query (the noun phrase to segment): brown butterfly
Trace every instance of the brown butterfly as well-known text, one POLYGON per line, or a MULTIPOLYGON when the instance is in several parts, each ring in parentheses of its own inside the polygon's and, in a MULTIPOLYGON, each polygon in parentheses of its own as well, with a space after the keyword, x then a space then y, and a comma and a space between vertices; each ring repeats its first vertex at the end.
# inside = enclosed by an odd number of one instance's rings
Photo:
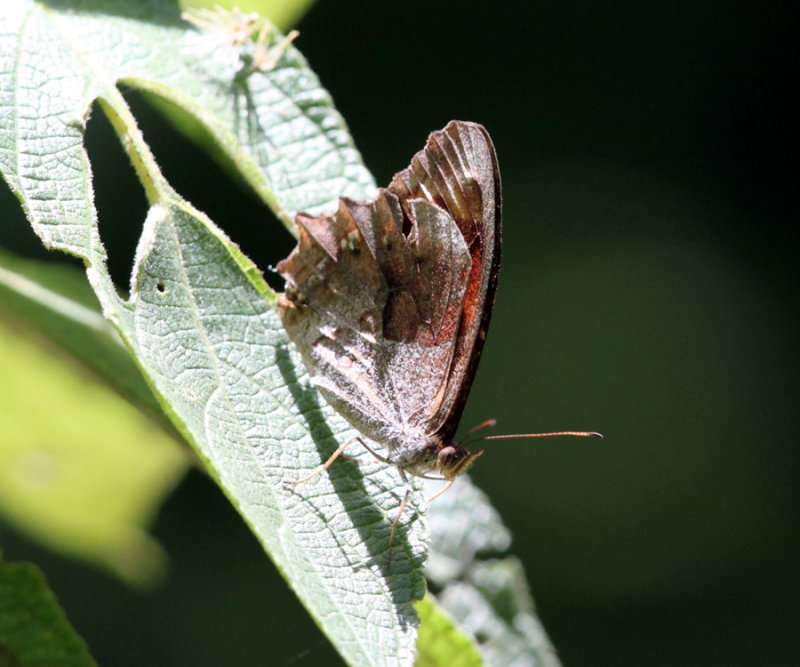
MULTIPOLYGON (((453 441, 482 351, 491 316, 499 269, 501 240, 501 186, 495 150, 487 131, 479 124, 452 120, 443 130, 431 134, 425 146, 372 202, 341 198, 336 214, 313 216, 300 213, 295 220, 301 236, 297 248, 276 267, 286 281, 286 293, 278 302, 282 323, 301 354, 313 382, 331 405, 365 436, 388 447, 383 457, 357 438, 344 443, 326 462, 300 483, 325 469, 356 439, 380 460, 397 467, 407 489, 392 529, 392 537, 411 490, 405 473, 427 478, 435 471, 450 482, 467 470, 482 451, 472 453, 453 441)), ((598 435, 581 431, 513 436, 490 436, 486 439, 551 435, 598 435)))

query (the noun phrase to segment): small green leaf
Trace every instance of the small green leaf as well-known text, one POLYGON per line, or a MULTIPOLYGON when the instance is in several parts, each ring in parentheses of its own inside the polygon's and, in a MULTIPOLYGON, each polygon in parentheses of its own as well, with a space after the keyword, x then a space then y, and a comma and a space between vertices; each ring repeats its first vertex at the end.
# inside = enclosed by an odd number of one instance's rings
POLYGON ((443 665, 450 667, 483 667, 485 664, 473 640, 457 628, 453 619, 436 601, 430 594, 415 604, 421 620, 417 643, 417 656, 414 667, 437 667, 443 665))
MULTIPOLYGON (((493 665, 527 665, 545 667, 558 667, 560 662, 537 616, 522 567, 517 559, 507 554, 511 541, 510 534, 486 496, 470 482, 466 475, 462 475, 449 491, 432 503, 428 514, 433 537, 427 574, 440 604, 471 636, 479 638, 480 650, 487 663, 493 665)), ((432 493, 435 489, 434 484, 427 484, 427 492, 432 493)))
POLYGON ((89 667, 96 665, 83 641, 72 628, 38 568, 28 563, 6 563, 0 557, 0 665, 12 667, 89 667))

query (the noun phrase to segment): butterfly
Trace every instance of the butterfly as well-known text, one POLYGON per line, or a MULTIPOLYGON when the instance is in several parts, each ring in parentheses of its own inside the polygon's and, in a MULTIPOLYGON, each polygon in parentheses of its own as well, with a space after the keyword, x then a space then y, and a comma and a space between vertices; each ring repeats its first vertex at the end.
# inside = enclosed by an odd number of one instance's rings
MULTIPOLYGON (((390 545, 410 492, 407 474, 451 482, 470 467, 482 451, 471 452, 454 440, 484 345, 492 313, 501 255, 501 184, 495 148, 485 127, 471 122, 451 121, 445 128, 430 135, 424 148, 370 202, 341 198, 336 213, 296 216, 300 243, 276 268, 286 281, 286 291, 277 304, 287 334, 299 350, 315 388, 364 436, 387 447, 385 455, 375 452, 359 438, 347 441, 321 466, 300 483, 326 469, 356 439, 378 459, 396 467, 407 488, 390 536, 390 545)), ((557 435, 598 435, 580 432, 561 432, 557 435)))

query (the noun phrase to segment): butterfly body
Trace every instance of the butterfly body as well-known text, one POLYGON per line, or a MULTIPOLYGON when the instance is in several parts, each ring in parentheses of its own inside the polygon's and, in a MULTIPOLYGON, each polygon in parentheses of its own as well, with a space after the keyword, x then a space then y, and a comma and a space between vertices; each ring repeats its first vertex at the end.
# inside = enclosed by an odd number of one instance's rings
POLYGON ((426 145, 372 202, 341 199, 336 214, 315 216, 299 214, 296 220, 300 235, 298 247, 277 268, 287 281, 286 293, 278 302, 283 324, 302 356, 314 384, 334 407, 364 435, 386 447, 381 459, 412 475, 426 476, 435 471, 448 480, 466 470, 480 453, 469 453, 453 441, 486 336, 493 303, 500 255, 500 181, 494 149, 486 130, 477 124, 453 121, 444 129, 431 135, 426 145))

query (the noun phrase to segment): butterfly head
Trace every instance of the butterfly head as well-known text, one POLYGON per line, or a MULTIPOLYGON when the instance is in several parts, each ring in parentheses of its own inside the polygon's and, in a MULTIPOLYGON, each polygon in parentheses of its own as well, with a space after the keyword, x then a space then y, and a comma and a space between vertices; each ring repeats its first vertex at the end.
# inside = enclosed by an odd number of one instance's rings
POLYGON ((446 444, 438 450, 436 461, 436 467, 446 480, 452 480, 459 475, 467 471, 472 464, 483 452, 482 450, 475 452, 470 452, 461 446, 453 444, 446 444))

